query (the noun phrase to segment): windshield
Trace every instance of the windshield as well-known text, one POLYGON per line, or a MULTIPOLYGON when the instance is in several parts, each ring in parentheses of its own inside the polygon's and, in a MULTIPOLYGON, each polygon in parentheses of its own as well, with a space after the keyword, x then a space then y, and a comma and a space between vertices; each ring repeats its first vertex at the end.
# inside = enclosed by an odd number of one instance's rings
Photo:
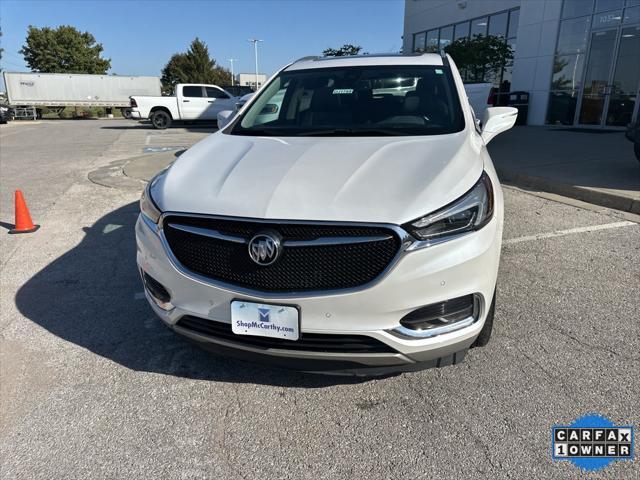
POLYGON ((283 71, 261 92, 255 102, 236 120, 228 133, 239 135, 279 136, 342 136, 431 135, 457 132, 464 128, 464 119, 450 69, 442 66, 408 66, 345 67, 305 70, 283 71))

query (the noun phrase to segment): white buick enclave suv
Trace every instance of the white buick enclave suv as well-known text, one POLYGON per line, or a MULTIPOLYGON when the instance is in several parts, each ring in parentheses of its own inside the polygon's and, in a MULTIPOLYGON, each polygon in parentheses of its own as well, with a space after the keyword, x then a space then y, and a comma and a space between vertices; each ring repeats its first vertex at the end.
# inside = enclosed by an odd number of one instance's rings
POLYGON ((487 109, 482 125, 476 122, 457 69, 449 57, 433 54, 302 59, 283 68, 220 130, 192 147, 149 183, 141 200, 141 214, 136 226, 137 260, 150 305, 168 327, 220 354, 302 370, 351 374, 380 374, 460 363, 469 347, 486 345, 492 330, 503 221, 503 196, 486 145, 490 138, 514 125, 517 111, 508 107, 487 109))

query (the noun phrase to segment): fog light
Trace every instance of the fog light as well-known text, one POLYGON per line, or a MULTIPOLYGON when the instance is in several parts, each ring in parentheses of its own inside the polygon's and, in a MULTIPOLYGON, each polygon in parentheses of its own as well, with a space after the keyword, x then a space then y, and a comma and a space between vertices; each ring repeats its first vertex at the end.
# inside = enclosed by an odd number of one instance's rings
POLYGON ((168 311, 174 309, 174 305, 170 302, 171 296, 164 286, 145 272, 142 272, 144 286, 149 295, 157 306, 163 310, 168 311))
POLYGON ((390 330, 389 332, 402 338, 428 338, 445 333, 449 333, 472 325, 478 319, 479 307, 479 296, 475 295, 464 296, 425 306, 411 312, 400 320, 400 327, 390 330))

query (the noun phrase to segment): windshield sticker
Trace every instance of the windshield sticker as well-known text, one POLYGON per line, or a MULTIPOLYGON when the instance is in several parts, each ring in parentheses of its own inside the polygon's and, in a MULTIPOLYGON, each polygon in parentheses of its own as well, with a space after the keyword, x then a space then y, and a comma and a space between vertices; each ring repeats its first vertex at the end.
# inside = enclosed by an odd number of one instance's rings
POLYGON ((337 95, 352 94, 354 90, 352 89, 334 89, 332 92, 332 94, 337 95))
POLYGON ((435 69, 435 73, 439 75, 442 75, 443 74, 443 70, 441 69, 435 69))

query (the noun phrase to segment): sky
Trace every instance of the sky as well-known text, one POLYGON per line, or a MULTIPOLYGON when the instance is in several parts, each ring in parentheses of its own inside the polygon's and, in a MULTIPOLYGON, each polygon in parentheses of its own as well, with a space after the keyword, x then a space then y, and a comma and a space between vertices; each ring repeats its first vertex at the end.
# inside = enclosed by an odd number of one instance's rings
POLYGON ((229 58, 235 58, 234 71, 251 73, 255 71, 253 49, 247 39, 256 38, 264 40, 259 45, 259 71, 269 75, 288 62, 304 56, 320 54, 325 48, 350 43, 362 46, 364 51, 371 53, 398 52, 402 44, 404 0, 172 0, 0 0, 0 24, 3 34, 0 45, 4 50, 0 67, 9 71, 29 71, 19 51, 24 43, 28 25, 54 27, 66 24, 91 33, 104 48, 103 56, 111 59, 111 73, 123 75, 158 75, 172 54, 186 51, 193 38, 198 37, 207 43, 211 56, 221 65, 230 68, 229 58))

